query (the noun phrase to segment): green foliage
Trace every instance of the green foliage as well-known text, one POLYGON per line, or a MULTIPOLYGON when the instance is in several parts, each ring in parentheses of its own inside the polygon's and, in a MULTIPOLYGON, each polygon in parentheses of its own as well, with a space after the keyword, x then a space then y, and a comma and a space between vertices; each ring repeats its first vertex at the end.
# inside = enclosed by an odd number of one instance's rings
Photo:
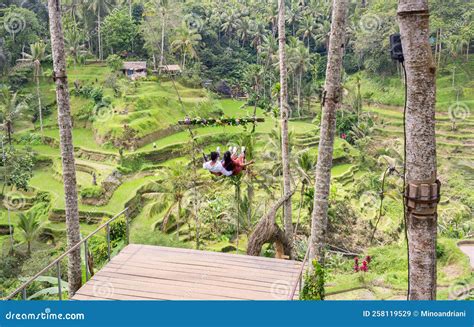
MULTIPOLYGON (((126 238, 126 225, 125 218, 119 218, 110 224, 110 231, 111 253, 112 257, 125 246, 126 238)), ((105 228, 104 231, 92 237, 89 242, 89 249, 94 259, 94 263, 97 265, 101 265, 107 261, 108 257, 108 248, 105 228)), ((104 218, 103 223, 111 218, 104 218)))
POLYGON ((83 188, 80 192, 80 194, 81 198, 85 199, 94 198, 96 199, 101 197, 104 193, 104 190, 99 186, 88 186, 90 187, 83 188))
POLYGON ((21 231, 26 243, 29 246, 27 250, 29 254, 31 251, 31 244, 37 237, 39 233, 40 229, 40 223, 38 217, 32 212, 25 214, 19 214, 19 220, 17 226, 21 231))
POLYGON ((203 204, 199 209, 199 215, 203 222, 203 226, 202 233, 204 233, 204 237, 216 240, 220 237, 224 235, 229 238, 233 236, 235 229, 231 214, 235 209, 229 209, 231 203, 228 198, 225 197, 220 194, 212 194, 207 196, 203 204))
POLYGON ((126 9, 121 9, 115 8, 111 14, 106 17, 102 25, 102 31, 104 39, 105 47, 104 49, 113 53, 123 53, 132 52, 135 39, 138 34, 138 27, 128 13, 126 9))
POLYGON ((30 80, 30 76, 32 75, 32 71, 33 71, 32 67, 27 65, 28 66, 18 67, 18 68, 11 71, 8 75, 8 82, 11 87, 12 91, 17 91, 19 90, 27 84, 30 80))
POLYGON ((110 225, 110 235, 111 241, 116 242, 125 241, 126 237, 126 223, 125 218, 120 218, 113 221, 110 225))
POLYGON ((114 72, 116 72, 122 69, 123 65, 123 61, 121 57, 115 54, 114 54, 107 56, 107 66, 114 72))
POLYGON ((125 156, 121 159, 119 171, 120 170, 125 173, 129 173, 138 171, 143 167, 144 163, 144 161, 141 155, 137 154, 132 154, 130 155, 125 156))
POLYGON ((304 281, 304 285, 300 295, 301 300, 325 300, 325 287, 326 271, 322 266, 317 260, 313 260, 312 265, 313 265, 313 269, 305 274, 304 281))
POLYGON ((18 139, 18 143, 22 145, 32 146, 39 145, 43 143, 41 137, 41 135, 33 133, 25 133, 27 134, 22 134, 18 139))
POLYGON ((445 245, 441 243, 437 243, 436 246, 436 258, 439 259, 443 257, 446 253, 446 247, 445 245))
POLYGON ((46 35, 46 26, 41 24, 36 14, 32 11, 25 8, 13 5, 6 8, 0 8, 0 39, 4 40, 4 46, 11 55, 11 65, 13 66, 17 58, 20 58, 23 50, 23 46, 37 42, 38 40, 46 35))
POLYGON ((92 99, 96 105, 97 104, 100 103, 103 99, 104 95, 104 91, 101 87, 97 87, 90 85, 84 85, 77 90, 73 90, 72 93, 77 96, 80 96, 85 98, 92 99))
POLYGON ((0 283, 1 283, 8 279, 18 277, 16 276, 20 275, 22 266, 26 258, 25 254, 20 253, 18 250, 8 255, 4 255, 0 256, 0 283))
POLYGON ((4 169, 7 180, 7 185, 14 185, 18 189, 24 190, 28 190, 28 186, 29 182, 33 175, 34 159, 34 155, 32 151, 28 148, 23 151, 19 151, 12 147, 5 150, 5 161, 1 160, 0 164, 4 169))

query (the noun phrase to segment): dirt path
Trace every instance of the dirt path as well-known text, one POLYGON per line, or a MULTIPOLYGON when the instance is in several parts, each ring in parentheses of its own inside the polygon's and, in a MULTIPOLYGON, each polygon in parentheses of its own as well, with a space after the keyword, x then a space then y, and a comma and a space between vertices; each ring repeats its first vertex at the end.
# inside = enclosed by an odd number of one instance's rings
POLYGON ((469 257, 470 261, 471 269, 474 270, 474 240, 465 240, 458 242, 458 244, 457 244, 461 251, 467 255, 469 257))

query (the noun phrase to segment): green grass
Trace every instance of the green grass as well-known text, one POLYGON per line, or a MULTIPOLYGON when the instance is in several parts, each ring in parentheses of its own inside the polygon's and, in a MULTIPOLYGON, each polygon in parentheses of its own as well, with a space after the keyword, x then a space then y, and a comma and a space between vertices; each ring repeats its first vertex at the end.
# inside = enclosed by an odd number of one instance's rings
MULTIPOLYGON (((343 266, 335 270, 329 272, 327 283, 326 292, 331 293, 347 290, 358 287, 363 287, 376 293, 377 295, 377 286, 382 286, 385 294, 378 294, 378 297, 390 298, 394 296, 399 296, 405 292, 407 287, 407 263, 406 248, 403 241, 399 244, 395 244, 382 246, 372 247, 367 250, 367 254, 371 256, 371 261, 368 273, 358 273, 352 272, 353 260, 349 259, 345 260, 343 266)), ((448 299, 448 289, 457 283, 465 281, 472 282, 472 277, 468 258, 457 248, 456 244, 457 240, 445 238, 439 238, 438 243, 444 252, 437 261, 438 283, 438 300, 448 299)), ((348 300, 352 296, 353 292, 339 294, 337 298, 348 300)))
MULTIPOLYGON (((190 136, 188 130, 183 130, 166 137, 161 138, 138 149, 138 152, 145 152, 153 150, 153 144, 155 144, 157 149, 163 148, 172 145, 190 142, 190 136)), ((216 127, 202 127, 193 129, 193 132, 196 137, 202 137, 214 135, 236 135, 245 131, 244 127, 236 126, 218 126, 216 127)), ((295 121, 289 122, 289 129, 295 133, 308 133, 315 129, 315 125, 310 123, 295 121)), ((266 117, 266 121, 263 123, 259 123, 256 128, 255 133, 260 134, 265 134, 270 133, 275 126, 275 121, 271 118, 266 117)))
MULTIPOLYGON (((96 151, 100 152, 117 154, 117 150, 107 148, 96 143, 93 131, 88 128, 75 128, 72 133, 73 135, 73 143, 75 147, 79 147, 88 150, 96 151)), ((59 143, 59 129, 47 129, 44 131, 44 135, 56 139, 59 143)))
MULTIPOLYGON (((474 56, 470 56, 470 60, 467 62, 463 59, 454 62, 448 67, 437 72, 436 87, 437 85, 436 98, 436 108, 437 112, 446 114, 449 108, 459 100, 470 108, 474 108, 474 85, 469 72, 474 68, 474 56), (455 69, 454 84, 453 86, 452 70, 455 65, 455 69), (462 90, 459 97, 457 97, 459 90, 462 90)), ((401 107, 404 103, 404 88, 401 76, 384 77, 376 76, 370 76, 363 71, 361 82, 361 93, 364 100, 387 105, 397 106, 401 107)), ((355 78, 350 76, 348 87, 355 88, 355 78)))
MULTIPOLYGON (((86 212, 102 212, 112 215, 121 211, 126 203, 135 196, 136 192, 145 184, 150 181, 154 180, 155 177, 151 176, 144 176, 131 179, 126 181, 117 188, 110 200, 105 206, 93 206, 81 204, 79 202, 79 210, 86 212)), ((65 209, 64 185, 55 178, 53 176, 52 170, 49 168, 44 168, 42 169, 36 170, 34 175, 30 182, 31 186, 38 190, 49 192, 52 196, 52 200, 53 208, 58 209, 65 209)))

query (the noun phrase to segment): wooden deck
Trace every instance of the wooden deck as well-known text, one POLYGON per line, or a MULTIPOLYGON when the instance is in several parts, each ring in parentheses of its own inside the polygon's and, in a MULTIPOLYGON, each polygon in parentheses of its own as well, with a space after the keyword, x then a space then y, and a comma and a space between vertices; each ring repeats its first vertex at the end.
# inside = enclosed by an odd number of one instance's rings
POLYGON ((144 245, 131 244, 126 247, 87 282, 74 296, 72 300, 287 300, 297 277, 301 263, 296 261, 213 252, 144 245))

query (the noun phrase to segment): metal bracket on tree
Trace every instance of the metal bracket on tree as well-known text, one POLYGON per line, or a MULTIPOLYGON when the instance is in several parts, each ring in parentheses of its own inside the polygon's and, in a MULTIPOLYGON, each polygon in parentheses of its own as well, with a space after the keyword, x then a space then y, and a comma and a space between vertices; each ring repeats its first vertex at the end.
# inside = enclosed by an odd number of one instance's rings
POLYGON ((52 76, 54 82, 56 82, 56 80, 64 80, 64 82, 67 78, 66 72, 64 71, 57 71, 59 72, 53 71, 52 76))
POLYGON ((413 214, 421 218, 424 218, 424 216, 431 216, 435 214, 437 206, 440 200, 440 192, 441 184, 439 180, 433 181, 407 181, 407 185, 404 194, 405 202, 408 212, 413 214))

